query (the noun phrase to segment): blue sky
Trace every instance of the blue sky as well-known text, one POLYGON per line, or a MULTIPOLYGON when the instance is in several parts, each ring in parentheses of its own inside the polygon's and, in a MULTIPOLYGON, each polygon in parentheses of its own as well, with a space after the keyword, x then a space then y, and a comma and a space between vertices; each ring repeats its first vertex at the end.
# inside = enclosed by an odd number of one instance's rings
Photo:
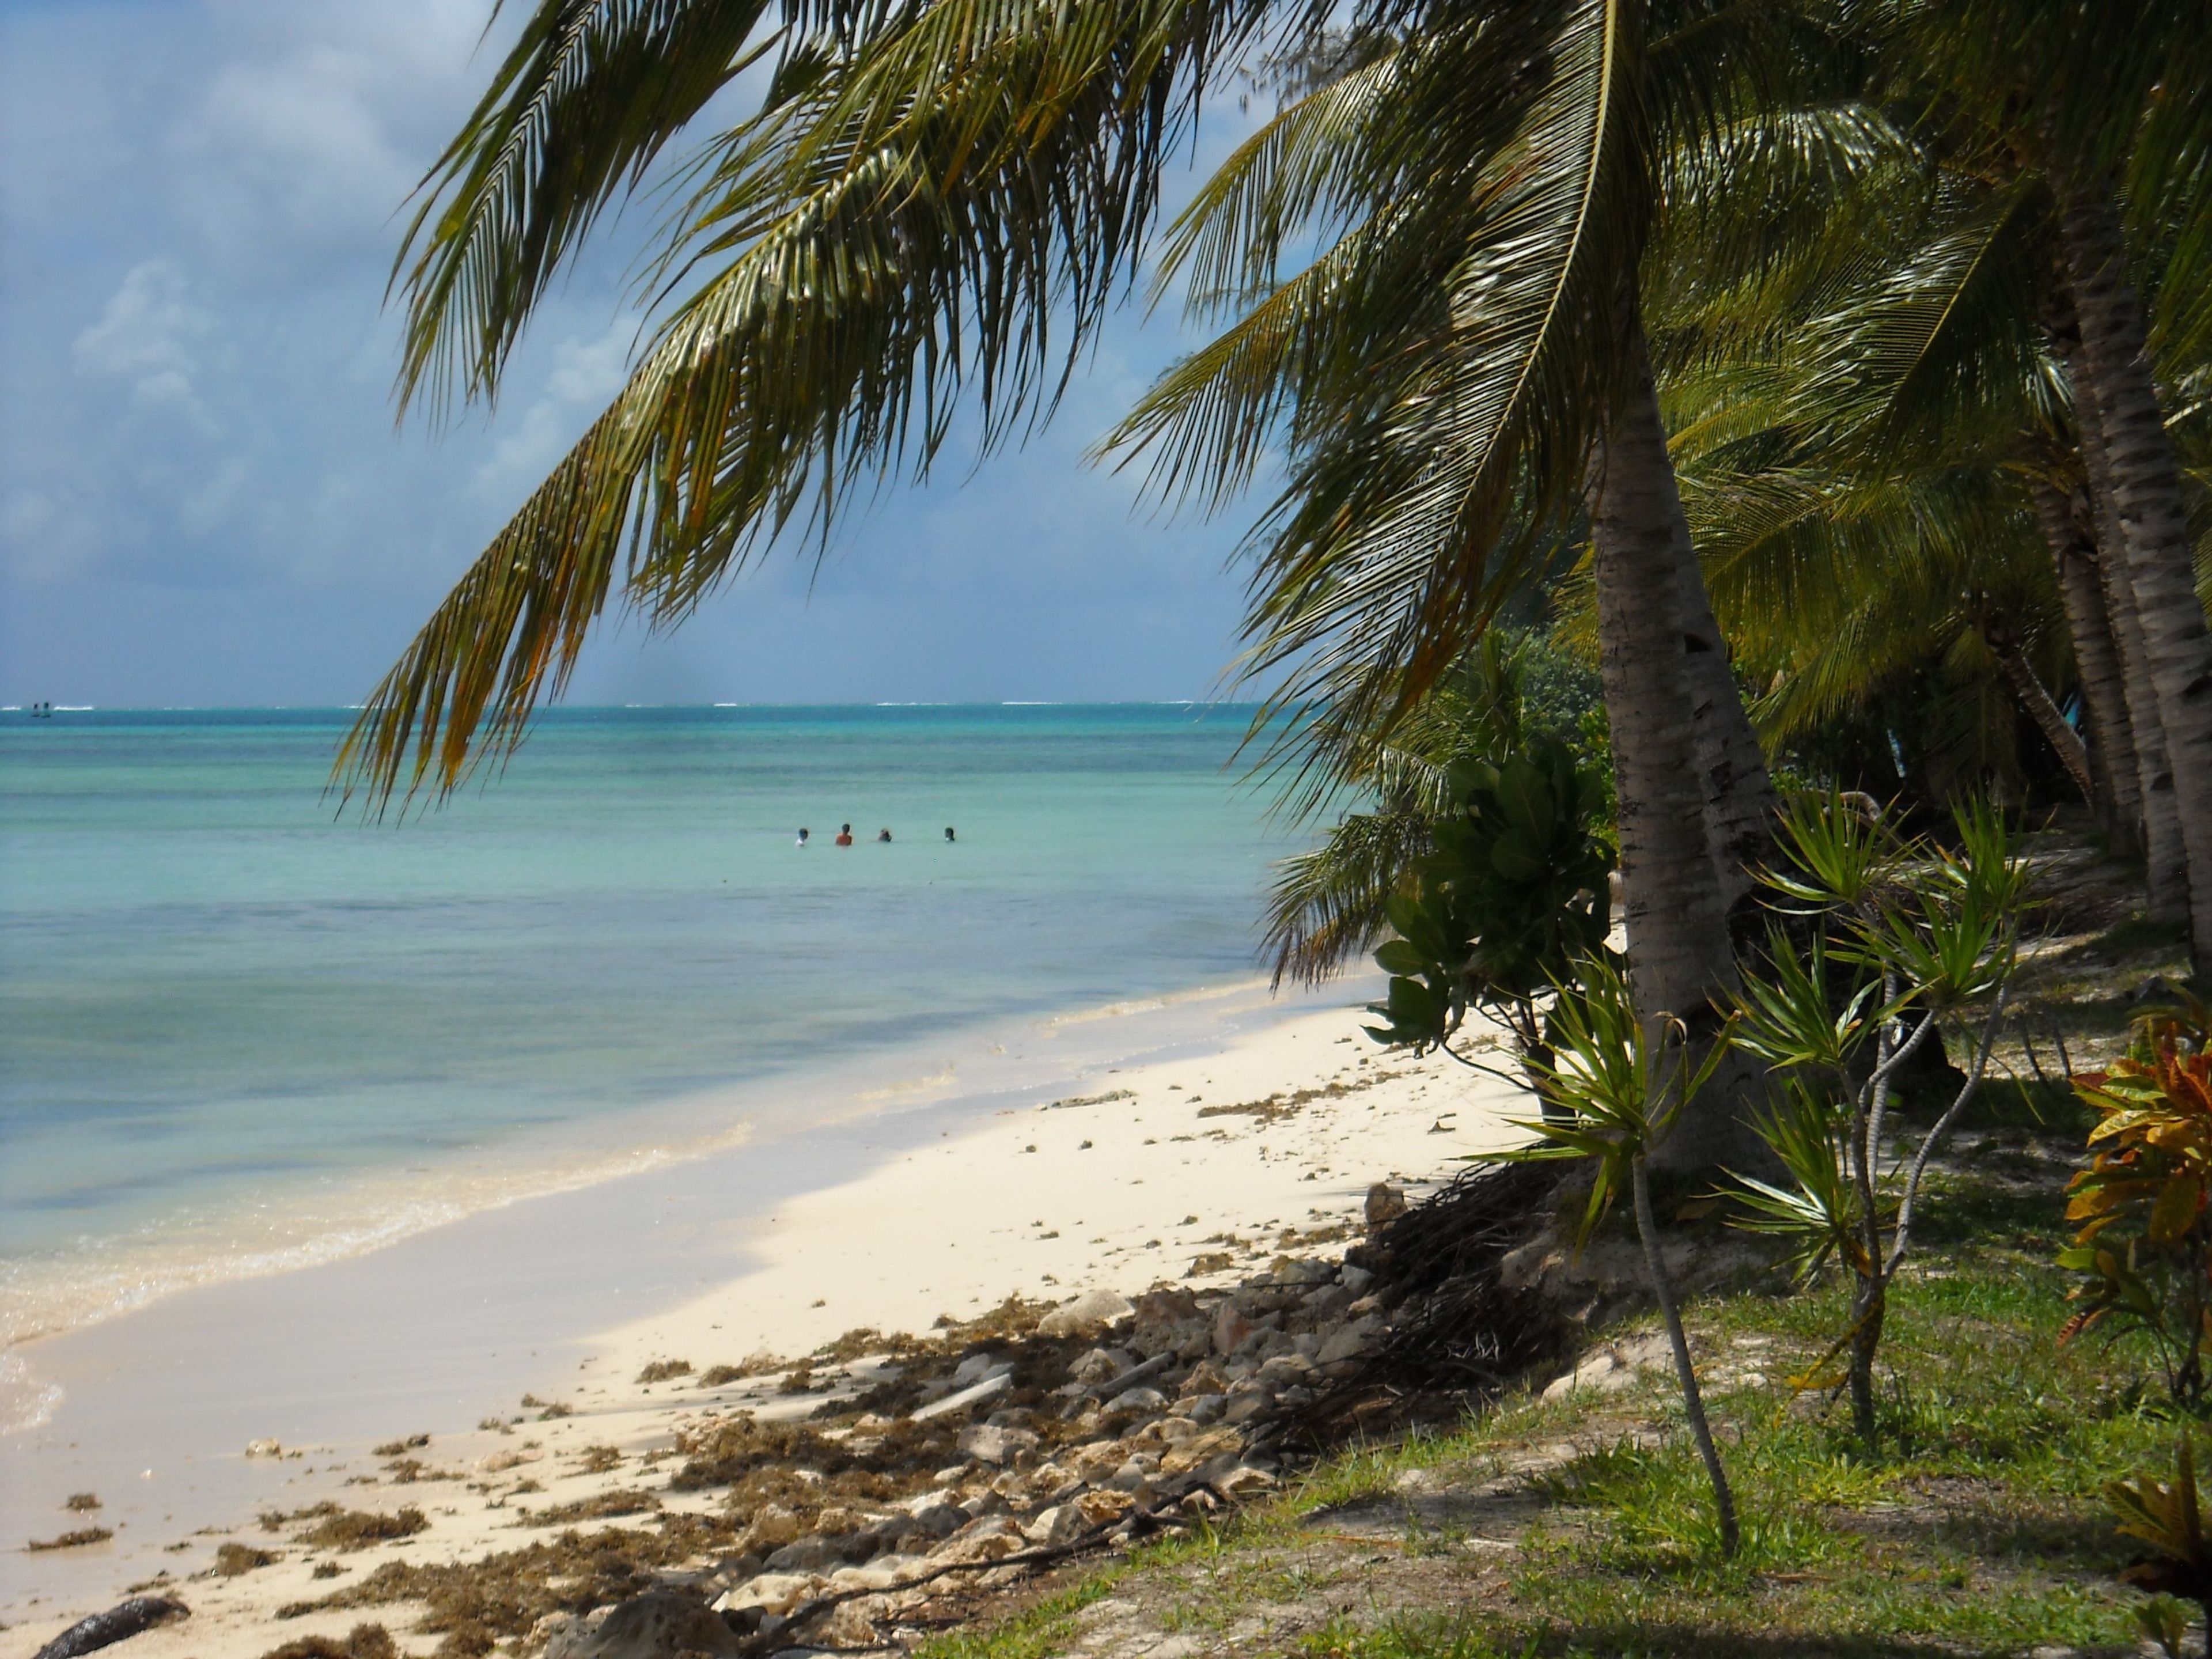
MULTIPOLYGON (((616 386, 638 321, 625 274, 652 224, 646 210, 618 222, 548 302, 517 359, 500 408, 441 432, 392 422, 396 324, 380 304, 404 198, 470 105, 496 58, 481 41, 487 0, 0 0, 0 702, 198 706, 352 702, 370 687, 449 585, 616 386)), ((1242 578, 1226 564, 1242 521, 1161 524, 1137 512, 1131 483, 1083 466, 1080 453, 1179 347, 1175 326, 1129 316, 1110 336, 1045 436, 974 471, 956 454, 927 489, 896 489, 841 538, 826 563, 782 553, 739 578, 676 635, 649 641, 635 624, 611 629, 588 657, 571 696, 581 702, 1110 699, 1204 696, 1234 653, 1242 578)))

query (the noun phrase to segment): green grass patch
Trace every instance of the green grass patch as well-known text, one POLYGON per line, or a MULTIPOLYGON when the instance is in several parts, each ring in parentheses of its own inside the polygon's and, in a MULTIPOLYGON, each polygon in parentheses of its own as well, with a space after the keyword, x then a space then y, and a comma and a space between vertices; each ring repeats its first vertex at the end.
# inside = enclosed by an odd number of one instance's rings
POLYGON ((1072 1587, 1039 1601, 1013 1616, 983 1626, 963 1627, 931 1639, 919 1650, 929 1659, 1043 1659, 1063 1650, 1073 1629, 1076 1614, 1106 1596, 1122 1577, 1144 1564, 1140 1556, 1098 1571, 1072 1587))
MULTIPOLYGON (((1455 1431, 1349 1449, 1312 1469, 1279 1498, 1213 1534, 1158 1547, 1103 1577, 1145 1608, 1152 1630, 1218 1636, 1257 1608, 1355 1607, 1296 1638, 1291 1650, 1319 1659, 1526 1659, 1529 1656, 1874 1656, 1929 1651, 2010 1656, 2050 1643, 2115 1655, 2135 1651, 2137 1595, 2116 1577, 2136 1552, 2117 1534, 2101 1490, 2107 1480, 2168 1466, 2179 1431, 2146 1352, 2132 1343, 2057 1345, 2070 1279, 2054 1268, 2063 1171, 2045 1158, 2039 1186, 2016 1180, 2002 1158, 1975 1159, 1984 1177, 1945 1176, 1929 1194, 1926 1253, 1894 1289, 1883 1353, 1880 1449, 1869 1454, 1850 1432, 1847 1409, 1790 1382, 1817 1363, 1843 1325, 1843 1287, 1707 1297, 1689 1310, 1713 1413, 1744 1522, 1739 1556, 1721 1559, 1707 1488, 1665 1370, 1648 1371, 1627 1394, 1546 1401, 1525 1395, 1455 1431), (1473 1488, 1533 1448, 1565 1443, 1577 1454, 1530 1480, 1543 1504, 1511 1554, 1414 1523, 1388 1548, 1393 1572, 1437 1574, 1423 1613, 1370 1590, 1357 1543, 1317 1556, 1315 1512, 1390 1499, 1408 1470, 1431 1471, 1428 1487, 1473 1488)), ((930 1659, 1031 1659, 1066 1650, 1075 1611, 1104 1592, 1086 1584, 990 1633, 933 1643, 930 1659)), ((2038 1162, 2023 1130, 2024 1168, 2038 1162)))

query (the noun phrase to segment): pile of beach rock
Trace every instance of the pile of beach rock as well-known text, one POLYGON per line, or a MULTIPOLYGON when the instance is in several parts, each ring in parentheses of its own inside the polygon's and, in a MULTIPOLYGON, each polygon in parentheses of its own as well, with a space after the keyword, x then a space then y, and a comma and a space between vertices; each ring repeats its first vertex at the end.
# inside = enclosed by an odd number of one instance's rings
MULTIPOLYGON (((1284 1424, 1373 1349, 1391 1313, 1355 1245, 1349 1255, 1279 1255, 1262 1272, 1226 1289, 1164 1284, 1133 1298, 1095 1290, 1060 1305, 1010 1303, 985 1319, 917 1339, 854 1340, 751 1381, 744 1403, 719 1401, 687 1419, 678 1433, 672 1492, 724 1491, 736 1548, 703 1571, 665 1577, 659 1590, 609 1608, 549 1617, 532 1634, 549 1659, 652 1659, 673 1651, 765 1652, 801 1643, 849 1647, 894 1638, 940 1597, 1002 1583, 1080 1551, 1182 1526, 1278 1482, 1284 1424)), ((1385 1222, 1404 1207, 1395 1189, 1380 1188, 1369 1206, 1372 1223, 1385 1222)))

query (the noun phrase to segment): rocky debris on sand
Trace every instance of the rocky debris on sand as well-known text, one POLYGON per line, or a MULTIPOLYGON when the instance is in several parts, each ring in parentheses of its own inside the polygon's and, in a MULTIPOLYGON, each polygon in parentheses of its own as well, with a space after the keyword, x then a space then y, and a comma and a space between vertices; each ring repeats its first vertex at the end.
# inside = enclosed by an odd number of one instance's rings
MULTIPOLYGON (((1095 1289, 1054 1305, 1017 1301, 919 1338, 858 1332, 798 1361, 745 1364, 744 1388, 678 1419, 665 1461, 666 1480, 523 1516, 533 1541, 465 1564, 387 1562, 319 1601, 288 1605, 287 1614, 402 1603, 429 1608, 419 1629, 455 1652, 512 1651, 527 1659, 670 1659, 677 1652, 731 1656, 920 1639, 939 1597, 963 1595, 1084 1550, 1189 1525, 1200 1515, 1277 1483, 1290 1421, 1389 1333, 1392 1305, 1364 1262, 1285 1253, 1234 1285, 1161 1283, 1133 1297, 1095 1289)), ((296 1541, 338 1549, 420 1526, 419 1512, 404 1510, 374 1527, 333 1508, 290 1516, 318 1528, 296 1541)), ((548 1455, 532 1446, 483 1461, 486 1474, 548 1455)))
POLYGON ((1364 1200, 1364 1218, 1367 1231, 1372 1236, 1407 1212, 1409 1206, 1405 1194, 1401 1188, 1388 1182, 1375 1182, 1370 1188, 1364 1200))
POLYGON ((179 1601, 163 1596, 144 1595, 132 1597, 73 1624, 40 1649, 33 1659, 76 1659, 163 1624, 190 1616, 190 1609, 179 1601))
POLYGON ((1009 1465, 1023 1452, 1035 1452, 1040 1443, 1037 1433, 1026 1429, 986 1423, 963 1429, 956 1443, 962 1453, 981 1462, 994 1465, 1009 1465))
POLYGON ((1100 1288, 1079 1296, 1045 1315, 1037 1325, 1038 1334, 1049 1339, 1090 1334, 1133 1316, 1135 1310, 1132 1304, 1116 1292, 1100 1288))
POLYGON ((573 1620, 550 1632, 544 1659, 675 1659, 678 1655, 697 1654, 734 1659, 742 1651, 737 1631, 702 1601, 670 1590, 655 1590, 626 1600, 595 1614, 573 1620))

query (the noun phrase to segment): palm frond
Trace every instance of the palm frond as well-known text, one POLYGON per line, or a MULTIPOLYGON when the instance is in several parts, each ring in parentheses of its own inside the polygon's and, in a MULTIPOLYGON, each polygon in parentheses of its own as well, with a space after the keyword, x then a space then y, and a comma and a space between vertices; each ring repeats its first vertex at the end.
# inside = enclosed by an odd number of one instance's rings
POLYGON ((1370 365, 1369 383, 1382 389, 1315 434, 1259 532, 1246 671, 1286 672, 1268 708, 1316 710, 1322 727, 1382 730, 1410 708, 1489 621, 1575 498, 1623 322, 1624 285, 1640 251, 1647 202, 1633 8, 1582 0, 1567 9, 1548 51, 1549 74, 1514 137, 1480 174, 1436 331, 1370 365))
POLYGON ((1315 848, 1280 861, 1268 902, 1262 951, 1270 961, 1273 983, 1279 987, 1286 978, 1308 986, 1322 983, 1346 963, 1370 951, 1390 930, 1385 906, 1416 860, 1431 850, 1431 815, 1419 811, 1348 814, 1338 822, 1315 848))
POLYGON ((617 398, 470 571, 369 701, 340 756, 339 778, 378 805, 399 787, 450 789, 466 771, 479 731, 495 751, 519 740, 537 701, 560 690, 592 623, 617 593, 658 626, 673 622, 788 526, 825 530, 844 497, 908 464, 927 470, 964 397, 979 410, 987 448, 1051 405, 1118 289, 1132 278, 1157 198, 1158 167, 1191 119, 1191 77, 1247 14, 1187 0, 1131 0, 1071 10, 1047 4, 944 0, 890 18, 865 52, 801 42, 769 107, 729 137, 675 224, 672 267, 698 283, 659 326, 617 398), (930 95, 899 98, 887 62, 930 95))
POLYGON ((524 324, 553 276, 613 198, 637 182, 664 148, 731 79, 766 49, 746 46, 771 12, 770 0, 539 0, 478 106, 418 186, 419 202, 392 269, 392 289, 405 296, 406 325, 398 384, 403 404, 427 391, 437 413, 457 385, 468 399, 490 396, 524 324))

